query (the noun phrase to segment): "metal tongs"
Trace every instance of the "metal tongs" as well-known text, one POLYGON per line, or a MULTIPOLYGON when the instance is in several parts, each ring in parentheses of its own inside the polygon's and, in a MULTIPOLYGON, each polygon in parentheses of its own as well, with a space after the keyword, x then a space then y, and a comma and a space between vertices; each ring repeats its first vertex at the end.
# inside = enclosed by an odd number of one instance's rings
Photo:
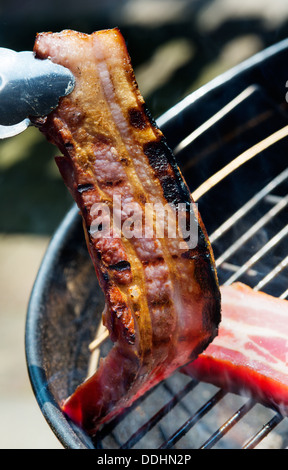
POLYGON ((64 67, 54 63, 49 59, 40 60, 36 58, 33 52, 27 51, 18 52, 4 48, 0 48, 0 139, 11 137, 21 133, 31 125, 30 117, 38 117, 45 116, 57 107, 60 98, 71 93, 74 88, 75 83, 75 79, 71 71, 64 67))

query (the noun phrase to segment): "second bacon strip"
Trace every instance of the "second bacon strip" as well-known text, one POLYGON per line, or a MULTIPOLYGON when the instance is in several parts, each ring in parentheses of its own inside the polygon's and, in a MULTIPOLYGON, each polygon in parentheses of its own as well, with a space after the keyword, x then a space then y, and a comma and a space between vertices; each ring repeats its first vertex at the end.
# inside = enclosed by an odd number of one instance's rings
POLYGON ((201 381, 205 381, 232 392, 253 398, 258 401, 276 408, 284 415, 288 415, 288 301, 276 298, 262 292, 257 292, 242 283, 235 283, 230 286, 221 286, 222 300, 222 320, 219 330, 219 334, 202 354, 182 371, 201 381))
POLYGON ((76 84, 72 94, 61 99, 58 108, 45 118, 35 121, 47 138, 57 145, 64 155, 56 159, 61 173, 81 212, 89 252, 106 299, 106 306, 103 319, 114 345, 110 353, 101 363, 98 371, 76 389, 63 405, 64 412, 90 434, 95 433, 101 423, 105 422, 147 390, 177 369, 194 359, 217 334, 220 317, 220 294, 212 251, 204 226, 173 156, 161 132, 150 118, 137 86, 124 39, 117 28, 88 35, 72 31, 38 34, 34 50, 38 58, 48 58, 70 69, 75 76, 76 84), (99 227, 96 237, 92 232, 94 208, 99 202, 116 212, 121 209, 121 224, 125 223, 136 209, 130 205, 136 202, 139 209, 160 203, 167 208, 172 221, 179 204, 184 204, 186 218, 192 214, 197 225, 198 245, 191 247, 184 236, 171 237, 155 235, 153 215, 148 211, 149 236, 124 236, 120 231, 116 237, 112 234, 114 226, 104 236, 99 227))

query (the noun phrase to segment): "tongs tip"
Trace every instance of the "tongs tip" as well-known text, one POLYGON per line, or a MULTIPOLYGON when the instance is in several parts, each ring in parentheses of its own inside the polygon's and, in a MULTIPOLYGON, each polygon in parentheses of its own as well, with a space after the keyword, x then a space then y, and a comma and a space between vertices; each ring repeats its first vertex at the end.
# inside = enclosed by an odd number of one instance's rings
POLYGON ((29 117, 40 117, 45 116, 58 106, 59 99, 69 94, 73 91, 75 84, 75 78, 71 71, 65 67, 54 63, 49 59, 40 59, 36 58, 34 53, 29 51, 16 52, 10 49, 0 48, 0 139, 2 139, 16 135, 25 130, 31 123, 29 117))

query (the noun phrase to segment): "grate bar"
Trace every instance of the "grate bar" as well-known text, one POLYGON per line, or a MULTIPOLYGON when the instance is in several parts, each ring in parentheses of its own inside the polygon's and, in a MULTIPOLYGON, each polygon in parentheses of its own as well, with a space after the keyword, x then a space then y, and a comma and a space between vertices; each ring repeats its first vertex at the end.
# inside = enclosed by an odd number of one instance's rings
MULTIPOLYGON (((228 271, 237 272, 240 268, 240 266, 235 264, 227 263, 229 262, 224 262, 221 267, 221 268, 226 270, 228 271)), ((246 272, 251 276, 255 276, 257 275, 257 271, 252 269, 250 269, 246 272)))
POLYGON ((254 449, 271 431, 283 420, 283 416, 279 413, 277 413, 272 419, 261 428, 259 432, 252 437, 243 447, 243 449, 254 449))
POLYGON ((130 449, 132 447, 147 433, 173 408, 179 403, 181 399, 185 397, 199 382, 192 380, 165 405, 148 421, 137 430, 120 448, 126 449, 130 449))
POLYGON ((272 191, 278 186, 284 182, 288 177, 288 168, 287 168, 270 182, 260 191, 257 193, 245 204, 229 218, 209 236, 209 238, 212 244, 216 240, 231 228, 234 224, 238 220, 245 215, 252 209, 264 198, 272 191))
POLYGON ((269 222, 271 221, 271 218, 275 217, 282 210, 287 206, 288 202, 288 196, 283 198, 271 209, 262 217, 258 220, 259 221, 255 224, 247 231, 233 244, 216 260, 216 267, 220 266, 223 262, 233 254, 262 228, 269 222))
POLYGON ((220 439, 225 436, 230 429, 241 419, 255 406, 256 402, 253 400, 249 400, 230 417, 215 433, 211 435, 209 439, 202 445, 200 449, 210 449, 216 444, 217 444, 220 439))
POLYGON ((201 125, 195 130, 187 136, 173 149, 173 153, 176 155, 187 147, 201 135, 209 129, 230 112, 237 106, 246 99, 253 94, 255 90, 255 86, 250 86, 246 89, 216 113, 209 119, 201 125))
POLYGON ((267 202, 271 204, 275 204, 279 202, 282 198, 281 196, 270 194, 268 194, 265 198, 265 202, 267 202))
MULTIPOLYGON (((257 291, 260 290, 272 280, 284 269, 288 266, 288 254, 277 266, 260 281, 253 289, 257 291)), ((288 288, 286 292, 288 293, 288 288)))
POLYGON ((214 405, 218 403, 226 394, 226 392, 221 389, 208 401, 193 415, 165 442, 161 445, 159 449, 166 449, 170 448, 176 444, 202 417, 212 409, 214 405))
POLYGON ((213 187, 220 183, 224 179, 236 170, 241 166, 265 150, 276 143, 280 140, 288 136, 288 126, 286 126, 281 129, 270 135, 245 151, 233 160, 231 161, 219 171, 215 173, 197 188, 192 194, 193 198, 196 200, 203 196, 207 192, 213 187))
POLYGON ((282 230, 271 239, 257 252, 245 263, 241 266, 241 268, 228 279, 224 284, 224 285, 228 285, 235 281, 258 261, 284 238, 287 236, 288 232, 288 225, 286 225, 282 230))
POLYGON ((279 298, 282 299, 286 299, 288 296, 288 289, 286 289, 281 295, 279 298))

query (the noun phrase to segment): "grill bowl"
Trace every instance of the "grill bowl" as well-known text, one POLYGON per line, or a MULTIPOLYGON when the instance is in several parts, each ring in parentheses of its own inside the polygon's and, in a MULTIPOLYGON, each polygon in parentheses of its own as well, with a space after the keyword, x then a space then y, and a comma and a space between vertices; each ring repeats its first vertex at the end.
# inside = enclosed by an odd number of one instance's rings
MULTIPOLYGON (((104 298, 99 286, 87 251, 80 217, 77 208, 73 206, 55 233, 44 257, 32 291, 27 314, 25 340, 26 355, 28 371, 34 393, 41 410, 50 427, 65 448, 78 449, 93 449, 103 444, 94 441, 62 414, 59 403, 71 393, 79 382, 85 378, 88 358, 88 345, 94 337, 96 326, 100 320, 104 304, 104 298)), ((287 63, 288 41, 284 41, 260 53, 206 85, 169 110, 159 119, 158 123, 175 153, 186 180, 190 188, 199 188, 212 175, 228 164, 231 160, 287 124, 287 105, 285 99, 286 72, 282 65, 287 63)), ((264 156, 252 158, 247 165, 224 178, 222 182, 201 195, 198 201, 200 212, 210 235, 275 177, 285 170, 286 150, 282 142, 278 145, 275 159, 275 149, 262 152, 264 156)), ((252 276, 246 271, 240 279, 253 287, 259 280, 257 276, 261 273, 262 277, 273 269, 269 261, 263 262, 260 269, 252 276)), ((242 265, 247 255, 253 253, 257 248, 254 241, 243 248, 243 252, 234 254, 233 266, 242 265)), ((213 247, 217 259, 232 241, 215 239, 213 247)), ((218 272, 220 283, 229 281, 230 270, 219 266, 218 272)), ((274 295, 280 295, 284 280, 280 276, 280 281, 267 290, 274 295)), ((266 227, 264 232, 260 231, 256 236, 260 247, 268 233, 266 227)), ((254 224, 251 220, 242 223, 242 231, 247 230, 247 224, 254 224)), ((281 247, 274 254, 274 259, 279 259, 281 247)), ((204 395, 209 386, 204 384, 204 395)), ((105 356, 105 345, 101 353, 105 356)), ((282 195, 280 187, 278 197, 282 195)))

